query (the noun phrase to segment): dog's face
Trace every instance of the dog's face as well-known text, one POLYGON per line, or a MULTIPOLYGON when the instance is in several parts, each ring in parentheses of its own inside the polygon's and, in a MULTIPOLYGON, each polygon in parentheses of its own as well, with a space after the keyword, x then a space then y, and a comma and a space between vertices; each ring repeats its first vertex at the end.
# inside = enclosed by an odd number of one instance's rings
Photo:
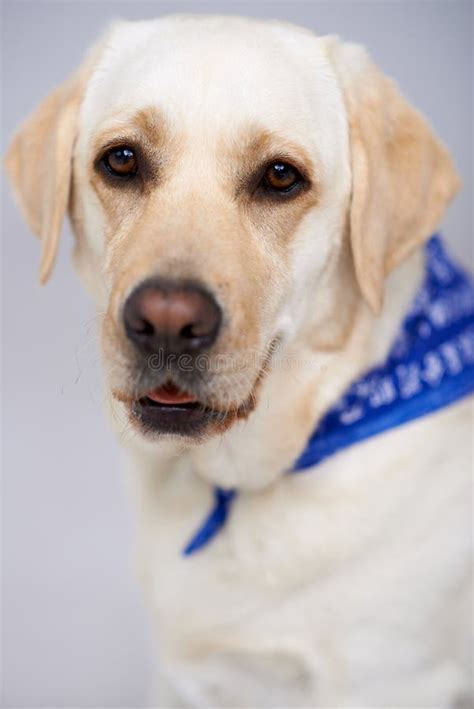
POLYGON ((75 262, 103 312, 102 343, 110 390, 127 410, 133 424, 145 437, 163 433, 197 438, 222 431, 251 412, 258 401, 260 383, 271 367, 272 350, 304 332, 310 310, 322 307, 330 292, 341 292, 341 278, 347 279, 346 299, 364 296, 374 311, 380 307, 384 275, 429 234, 457 183, 448 157, 422 120, 374 68, 361 50, 284 25, 220 18, 173 18, 151 22, 118 24, 88 59, 81 71, 47 100, 15 139, 9 157, 10 172, 30 223, 43 239, 43 280, 51 269, 63 214, 68 203, 77 241, 75 262), (37 168, 45 187, 39 194, 37 168))
POLYGON ((312 59, 315 82, 310 93, 307 89, 308 76, 284 45, 276 52, 277 39, 271 33, 243 32, 224 24, 220 30, 191 22, 165 34, 161 25, 137 27, 130 39, 126 27, 113 35, 110 48, 103 55, 82 105, 74 163, 75 221, 84 224, 84 245, 93 240, 102 254, 98 262, 107 290, 102 342, 112 389, 146 428, 191 434, 221 430, 251 411, 258 396, 258 387, 277 341, 287 336, 288 308, 296 278, 305 276, 295 263, 304 251, 314 279, 323 270, 332 243, 339 233, 350 189, 349 152, 342 94, 323 57, 312 59), (175 390, 186 393, 186 402, 175 390))

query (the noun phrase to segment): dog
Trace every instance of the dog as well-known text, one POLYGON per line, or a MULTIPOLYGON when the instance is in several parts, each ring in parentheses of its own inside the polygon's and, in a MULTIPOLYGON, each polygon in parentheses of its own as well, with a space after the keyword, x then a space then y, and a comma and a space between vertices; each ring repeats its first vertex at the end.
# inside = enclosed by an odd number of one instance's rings
POLYGON ((157 650, 153 703, 159 707, 456 707, 471 697, 469 656, 471 402, 464 396, 348 445, 315 463, 314 449, 300 474, 289 474, 315 432, 348 390, 384 365, 424 279, 427 243, 460 184, 449 154, 424 118, 404 99, 396 85, 379 70, 362 47, 288 24, 233 17, 180 15, 138 22, 116 22, 91 50, 76 73, 54 90, 16 132, 5 160, 19 206, 41 243, 40 281, 45 284, 53 268, 63 220, 68 211, 75 236, 74 263, 101 316, 100 337, 112 423, 124 447, 137 514, 136 560, 150 610, 157 650))

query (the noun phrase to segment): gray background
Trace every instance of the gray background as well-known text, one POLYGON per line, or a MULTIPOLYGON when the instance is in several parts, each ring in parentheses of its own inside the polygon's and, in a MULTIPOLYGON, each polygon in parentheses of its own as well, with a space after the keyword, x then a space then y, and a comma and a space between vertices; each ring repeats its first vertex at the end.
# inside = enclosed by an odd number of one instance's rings
MULTIPOLYGON (((94 311, 78 284, 68 259, 72 240, 68 230, 53 280, 42 290, 37 281, 39 249, 13 205, 7 187, 3 185, 3 275, 3 542, 2 571, 3 707, 137 707, 145 704, 149 661, 147 627, 139 589, 129 561, 134 518, 120 472, 119 453, 101 410, 100 373, 94 339, 94 311)), ((452 152, 464 182, 464 190, 451 209, 443 227, 463 261, 469 260, 471 239, 472 151, 472 6, 470 2, 196 2, 3 2, 3 152, 13 129, 44 95, 76 67, 86 48, 113 17, 140 19, 178 11, 234 13, 287 19, 307 26, 319 33, 334 33, 367 45, 379 65, 398 80, 407 96, 428 116, 452 152)))

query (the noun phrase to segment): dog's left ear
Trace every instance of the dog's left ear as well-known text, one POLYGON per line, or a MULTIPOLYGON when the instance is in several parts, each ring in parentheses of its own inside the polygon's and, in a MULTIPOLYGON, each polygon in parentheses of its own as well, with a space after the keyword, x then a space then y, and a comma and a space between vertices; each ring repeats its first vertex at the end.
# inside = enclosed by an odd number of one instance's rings
POLYGON ((103 42, 90 51, 81 67, 68 79, 49 94, 20 127, 13 138, 5 158, 5 167, 13 187, 19 205, 30 228, 41 240, 40 282, 44 284, 48 280, 54 265, 63 222, 68 206, 71 182, 73 149, 77 132, 78 114, 84 91, 103 42))
POLYGON ((348 114, 351 146, 352 176, 352 193, 349 219, 351 244, 358 283, 364 296, 374 313, 379 313, 382 307, 385 278, 402 260, 431 236, 449 202, 459 188, 460 182, 448 152, 436 136, 428 123, 403 97, 395 84, 378 70, 362 47, 350 44, 343 44, 336 38, 326 38, 328 55, 336 71, 343 90, 348 114))

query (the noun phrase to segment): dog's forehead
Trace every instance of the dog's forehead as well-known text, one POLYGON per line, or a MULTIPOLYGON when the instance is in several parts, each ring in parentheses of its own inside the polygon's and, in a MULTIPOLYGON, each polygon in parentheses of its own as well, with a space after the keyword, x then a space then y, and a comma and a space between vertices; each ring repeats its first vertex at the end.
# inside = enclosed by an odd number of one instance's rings
POLYGON ((319 130, 324 136, 331 131, 331 118, 341 114, 342 102, 339 88, 324 51, 324 42, 297 28, 233 18, 170 18, 165 20, 120 24, 112 31, 87 91, 81 115, 82 130, 90 134, 118 118, 125 120, 139 109, 153 105, 162 110, 172 124, 190 133, 207 133, 211 136, 217 131, 227 131, 230 136, 241 125, 259 125, 305 143, 319 130))

